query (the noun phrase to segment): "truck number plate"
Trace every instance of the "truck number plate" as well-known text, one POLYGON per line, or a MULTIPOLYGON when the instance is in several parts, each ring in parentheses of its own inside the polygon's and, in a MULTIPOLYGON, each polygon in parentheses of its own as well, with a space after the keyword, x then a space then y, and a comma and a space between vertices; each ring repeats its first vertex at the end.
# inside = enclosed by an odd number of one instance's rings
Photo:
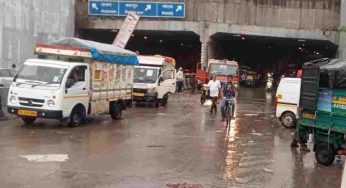
POLYGON ((133 96, 140 97, 144 97, 144 93, 133 93, 133 96))
POLYGON ((26 116, 37 117, 37 112, 36 111, 24 110, 18 110, 18 115, 26 116))
POLYGON ((303 117, 306 118, 311 119, 315 119, 315 115, 306 113, 303 113, 303 117))

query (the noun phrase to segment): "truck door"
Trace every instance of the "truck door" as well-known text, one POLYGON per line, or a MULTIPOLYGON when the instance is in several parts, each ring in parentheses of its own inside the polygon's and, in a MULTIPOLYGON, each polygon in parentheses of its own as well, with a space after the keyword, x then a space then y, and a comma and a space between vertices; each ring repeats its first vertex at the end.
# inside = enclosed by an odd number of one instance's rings
POLYGON ((67 113, 63 115, 69 115, 73 109, 77 104, 83 104, 87 112, 89 103, 90 79, 90 71, 88 67, 89 66, 84 65, 82 66, 77 66, 72 69, 69 75, 65 86, 65 90, 63 104, 63 109, 67 113))
POLYGON ((175 93, 176 89, 176 71, 174 70, 167 70, 163 71, 160 77, 160 81, 159 92, 158 91, 159 95, 158 98, 162 98, 166 93, 175 93))

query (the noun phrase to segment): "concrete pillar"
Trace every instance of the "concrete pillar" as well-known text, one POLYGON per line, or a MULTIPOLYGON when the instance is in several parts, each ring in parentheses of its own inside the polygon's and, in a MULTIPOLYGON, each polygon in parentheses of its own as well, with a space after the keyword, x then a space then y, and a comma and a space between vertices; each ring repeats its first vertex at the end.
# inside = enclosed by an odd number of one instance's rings
POLYGON ((338 55, 340 59, 342 59, 346 60, 346 0, 341 0, 341 11, 340 15, 341 17, 340 21, 339 34, 339 46, 338 55))

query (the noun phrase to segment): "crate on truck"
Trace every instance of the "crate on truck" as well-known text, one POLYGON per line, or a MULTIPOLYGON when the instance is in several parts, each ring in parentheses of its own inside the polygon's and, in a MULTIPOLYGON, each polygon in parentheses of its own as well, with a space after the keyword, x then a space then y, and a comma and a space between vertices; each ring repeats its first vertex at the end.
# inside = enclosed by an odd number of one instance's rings
POLYGON ((132 100, 133 76, 134 65, 138 65, 138 61, 136 53, 110 45, 74 38, 68 38, 48 44, 37 44, 35 51, 38 58, 25 61, 23 65, 19 70, 10 88, 8 99, 8 112, 20 116, 26 124, 31 124, 38 118, 63 120, 67 120, 71 126, 79 126, 88 115, 110 114, 113 119, 120 119, 123 111, 126 107, 125 103, 132 100))

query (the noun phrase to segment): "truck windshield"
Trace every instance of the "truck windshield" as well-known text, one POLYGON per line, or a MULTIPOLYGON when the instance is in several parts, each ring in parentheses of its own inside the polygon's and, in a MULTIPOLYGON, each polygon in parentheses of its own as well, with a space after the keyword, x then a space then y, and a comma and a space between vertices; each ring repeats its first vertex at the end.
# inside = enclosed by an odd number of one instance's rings
POLYGON ((225 76, 227 75, 238 76, 238 67, 233 65, 216 64, 210 64, 210 73, 211 73, 219 75, 225 75, 225 76))
POLYGON ((134 82, 137 83, 155 83, 158 77, 158 69, 148 68, 136 67, 134 70, 134 82))
POLYGON ((24 64, 21 68, 16 75, 14 80, 15 82, 21 80, 22 80, 27 83, 29 83, 41 85, 48 85, 52 84, 56 85, 60 85, 65 74, 67 69, 65 68, 59 68, 43 66, 31 65, 24 64))

